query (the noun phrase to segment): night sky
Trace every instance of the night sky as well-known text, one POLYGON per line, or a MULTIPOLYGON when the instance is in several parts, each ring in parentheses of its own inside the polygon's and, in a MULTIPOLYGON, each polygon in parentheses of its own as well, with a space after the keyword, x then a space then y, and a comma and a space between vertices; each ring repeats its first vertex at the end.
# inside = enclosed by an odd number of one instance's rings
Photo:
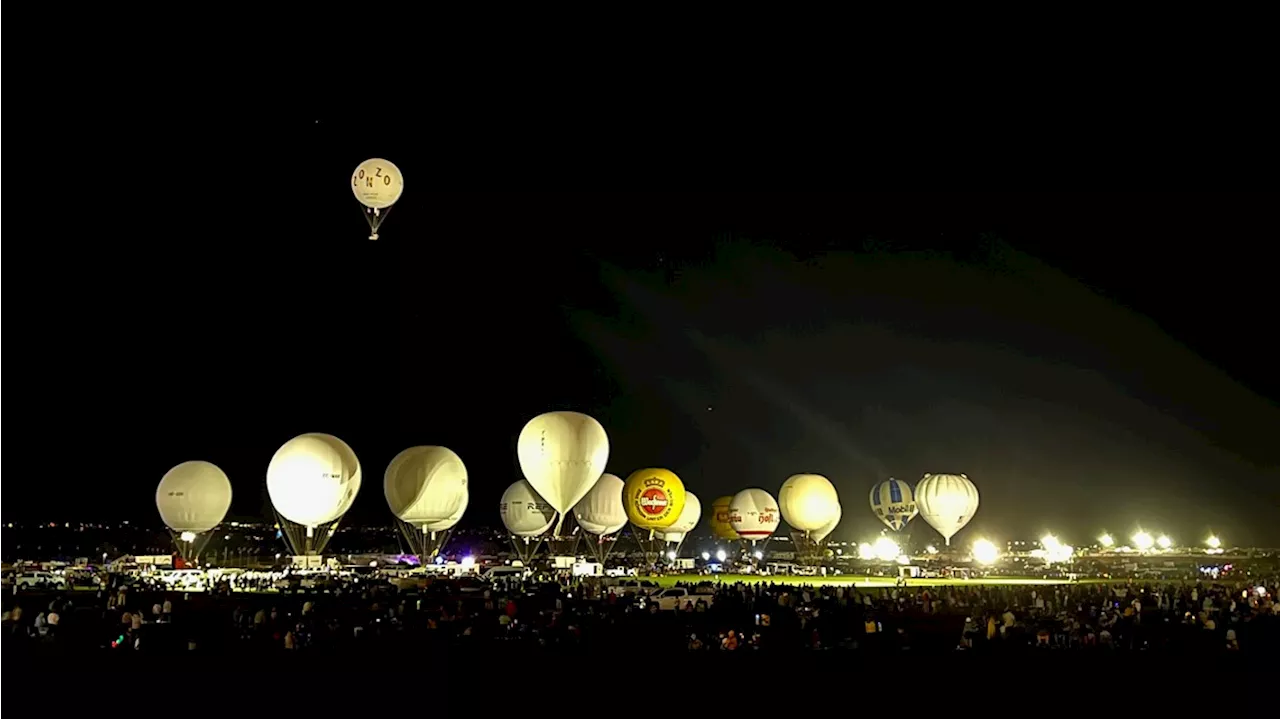
POLYGON ((363 464, 366 481, 350 517, 359 522, 389 522, 381 485, 384 466, 401 448, 438 443, 458 451, 471 471, 472 500, 464 525, 497 524, 497 496, 519 476, 513 446, 524 421, 545 410, 576 409, 596 416, 611 434, 610 471, 623 476, 640 466, 669 466, 705 501, 753 484, 775 491, 789 473, 818 472, 834 480, 846 516, 834 538, 857 539, 880 527, 865 505, 871 484, 890 475, 915 483, 924 472, 965 472, 979 486, 983 503, 968 532, 1011 540, 1053 530, 1081 544, 1105 529, 1126 537, 1138 524, 1192 543, 1213 529, 1233 544, 1280 541, 1280 388, 1274 372, 1274 299, 1260 250, 1275 242, 1275 196, 1119 195, 615 195, 454 193, 424 144, 394 143, 309 121, 262 125, 250 137, 83 130, 51 157, 73 176, 85 197, 46 216, 18 271, 11 253, 9 283, 29 288, 24 300, 10 294, 7 322, 5 520, 157 519, 153 491, 166 469, 186 459, 209 459, 231 475, 238 518, 267 516, 264 470, 276 447, 300 432, 331 432, 352 444, 363 464), (406 174, 406 192, 373 243, 348 185, 350 171, 367 156, 388 156, 406 174))

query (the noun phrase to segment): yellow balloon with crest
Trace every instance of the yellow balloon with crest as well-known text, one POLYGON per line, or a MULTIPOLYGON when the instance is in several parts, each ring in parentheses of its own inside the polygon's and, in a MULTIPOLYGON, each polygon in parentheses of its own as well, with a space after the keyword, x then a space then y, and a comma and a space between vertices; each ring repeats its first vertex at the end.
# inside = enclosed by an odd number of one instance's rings
POLYGON ((653 532, 662 530, 674 524, 680 516, 686 501, 685 487, 679 477, 669 470, 658 468, 645 468, 632 473, 624 483, 623 498, 628 519, 636 528, 653 532))

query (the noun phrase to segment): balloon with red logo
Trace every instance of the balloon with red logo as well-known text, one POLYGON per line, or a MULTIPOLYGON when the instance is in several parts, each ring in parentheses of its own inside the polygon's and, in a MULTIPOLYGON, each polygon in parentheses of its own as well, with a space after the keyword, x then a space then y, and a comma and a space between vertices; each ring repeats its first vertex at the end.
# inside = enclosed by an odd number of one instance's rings
POLYGON ((768 539, 778 527, 781 519, 777 501, 767 491, 757 488, 751 488, 740 491, 730 503, 730 524, 740 537, 753 542, 768 539))
POLYGON ((624 484, 623 495, 627 516, 631 523, 641 530, 661 531, 675 524, 683 511, 686 500, 685 488, 679 477, 669 470, 658 468, 645 468, 632 473, 624 484))

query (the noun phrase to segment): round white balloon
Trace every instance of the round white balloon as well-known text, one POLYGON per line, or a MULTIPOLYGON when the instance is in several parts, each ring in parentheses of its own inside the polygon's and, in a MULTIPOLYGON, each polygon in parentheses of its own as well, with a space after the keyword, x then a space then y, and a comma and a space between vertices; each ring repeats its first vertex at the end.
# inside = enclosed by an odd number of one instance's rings
POLYGON ((309 433, 293 438, 277 451, 270 462, 267 473, 267 486, 270 499, 277 512, 287 520, 309 527, 315 527, 338 519, 352 504, 361 482, 360 465, 353 450, 340 439, 327 434, 309 433))
POLYGON ((674 524, 662 531, 667 541, 679 541, 668 538, 673 534, 682 536, 695 529, 701 517, 701 508, 700 501, 692 492, 685 492, 685 503, 681 513, 674 524))
POLYGON ((837 504, 833 518, 825 525, 817 530, 813 531, 810 536, 813 541, 819 543, 824 541, 838 525, 842 517, 842 510, 841 505, 837 504))
POLYGON ((740 537, 753 541, 767 539, 776 531, 781 519, 776 500, 766 491, 758 488, 748 488, 736 494, 730 504, 730 514, 729 521, 732 528, 740 537))
POLYGON ((528 538, 540 536, 551 527, 554 517, 554 510, 533 488, 525 479, 511 485, 503 494, 500 505, 500 514, 504 525, 512 535, 528 538))
POLYGON ((440 532, 449 530, 456 526, 464 514, 469 502, 469 495, 464 495, 462 501, 458 510, 447 519, 436 522, 427 522, 422 527, 423 531, 432 532, 440 532))
POLYGON ((979 505, 979 495, 976 486, 964 474, 926 474, 915 489, 915 503, 921 517, 943 536, 946 543, 972 519, 979 505))
POLYGON ((447 448, 434 446, 408 448, 397 455, 389 465, 384 476, 384 492, 392 512, 400 519, 416 527, 429 523, 446 520, 458 510, 467 495, 467 470, 457 454, 447 448))
POLYGON ((815 474, 798 474, 790 477, 784 482, 780 490, 778 501, 783 519, 794 529, 803 532, 811 532, 819 529, 828 523, 839 507, 838 495, 832 483, 825 477, 815 474))
POLYGON ((203 461, 189 461, 178 465, 167 472, 160 481, 156 495, 157 508, 166 526, 177 532, 205 532, 220 524, 230 507, 232 496, 232 487, 226 474, 219 468, 211 463, 203 461))
POLYGON ((591 489, 574 507, 572 511, 581 528, 592 535, 605 536, 613 534, 625 527, 628 521, 622 495, 624 480, 612 474, 604 473, 591 489))
POLYGON ((398 167, 389 161, 378 158, 363 161, 352 174, 352 190, 357 200, 363 205, 372 209, 384 209, 391 206, 399 200, 404 188, 402 176, 398 167))

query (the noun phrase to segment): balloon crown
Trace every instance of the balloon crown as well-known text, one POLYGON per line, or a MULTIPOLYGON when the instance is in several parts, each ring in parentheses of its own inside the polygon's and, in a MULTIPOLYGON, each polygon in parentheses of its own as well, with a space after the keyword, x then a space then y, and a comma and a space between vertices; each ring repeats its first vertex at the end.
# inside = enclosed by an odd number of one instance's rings
POLYGON ((660 478, 655 477, 651 477, 644 480, 644 486, 649 487, 658 486, 662 486, 666 483, 660 478))

